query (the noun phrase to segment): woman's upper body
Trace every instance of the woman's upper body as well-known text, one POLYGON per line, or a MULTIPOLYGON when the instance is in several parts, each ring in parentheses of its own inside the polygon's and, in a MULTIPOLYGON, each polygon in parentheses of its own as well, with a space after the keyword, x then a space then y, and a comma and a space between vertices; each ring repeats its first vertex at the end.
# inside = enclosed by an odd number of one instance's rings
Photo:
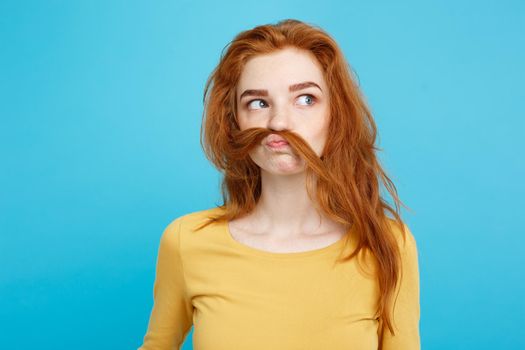
POLYGON ((205 111, 204 142, 207 155, 225 174, 223 185, 225 204, 221 208, 192 213, 174 220, 165 231, 160 244, 154 292, 155 300, 148 329, 142 349, 167 349, 181 344, 191 325, 195 325, 194 346, 198 350, 215 349, 401 349, 419 349, 419 283, 415 240, 409 231, 405 243, 397 226, 387 224, 384 213, 389 207, 379 196, 379 179, 388 180, 375 157, 375 124, 356 86, 352 83, 341 51, 327 34, 302 22, 290 20, 240 33, 234 40, 206 85, 206 92, 211 85, 205 111), (360 248, 364 273, 356 258, 334 265, 335 257, 352 246, 360 248), (386 321, 388 326, 394 325, 395 335, 378 336, 378 321, 386 321), (220 218, 201 230, 191 231, 209 214, 219 214, 220 218), (401 287, 395 303, 395 312, 391 315, 392 292, 396 286, 401 287))
MULTIPOLYGON (((340 264, 334 264, 334 260, 342 250, 355 248, 352 231, 335 242, 313 249, 288 252, 275 252, 241 243, 233 237, 226 222, 212 224, 199 231, 192 231, 209 216, 216 215, 224 209, 217 207, 184 215, 171 222, 164 231, 160 242, 154 290, 154 303, 148 327, 141 350, 166 349, 179 348, 193 325, 193 345, 196 350, 264 349, 311 350, 337 349, 378 350, 378 319, 374 316, 377 308, 378 287, 371 262, 366 254, 360 255, 361 265, 356 259, 340 264)), ((383 350, 411 350, 420 348, 419 329, 419 281, 416 242, 409 230, 405 244, 399 231, 393 226, 401 249, 404 272, 394 313, 395 337, 385 336, 382 345, 383 350)))

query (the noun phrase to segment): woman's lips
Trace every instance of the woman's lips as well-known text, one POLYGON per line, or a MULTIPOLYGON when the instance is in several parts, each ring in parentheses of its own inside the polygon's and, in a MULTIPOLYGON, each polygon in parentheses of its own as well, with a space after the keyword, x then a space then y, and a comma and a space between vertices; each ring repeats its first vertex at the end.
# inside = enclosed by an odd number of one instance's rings
POLYGON ((275 141, 267 143, 267 146, 271 149, 280 149, 284 148, 288 146, 288 142, 284 141, 275 141))

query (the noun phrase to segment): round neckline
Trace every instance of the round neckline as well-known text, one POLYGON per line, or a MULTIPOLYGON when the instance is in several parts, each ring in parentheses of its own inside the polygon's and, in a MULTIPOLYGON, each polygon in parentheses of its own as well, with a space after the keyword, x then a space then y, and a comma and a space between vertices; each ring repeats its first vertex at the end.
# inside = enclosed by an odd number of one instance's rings
POLYGON ((348 232, 336 241, 324 247, 304 251, 292 252, 273 252, 260 249, 247 245, 236 240, 231 233, 229 226, 229 222, 226 220, 222 220, 221 224, 222 230, 228 241, 238 249, 248 254, 272 258, 285 259, 289 259, 307 257, 311 256, 324 255, 336 250, 338 248, 345 242, 349 235, 348 232))

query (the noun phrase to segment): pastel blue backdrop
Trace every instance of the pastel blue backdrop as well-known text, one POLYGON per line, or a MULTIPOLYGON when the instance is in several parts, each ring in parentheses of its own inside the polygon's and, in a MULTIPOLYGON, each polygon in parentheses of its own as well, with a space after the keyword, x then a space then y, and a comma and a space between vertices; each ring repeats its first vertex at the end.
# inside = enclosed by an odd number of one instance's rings
MULTIPOLYGON (((170 1, 3 1, 0 5, 0 149, 1 161, 0 184, 0 342, 5 349, 136 349, 142 342, 152 305, 152 290, 159 237, 167 224, 181 214, 208 208, 220 203, 220 174, 206 161, 199 143, 203 87, 224 46, 241 30, 291 17, 321 26, 337 40, 353 68, 378 124, 381 162, 397 186, 401 198, 412 210, 401 213, 418 241, 421 279, 421 333, 423 349, 525 349, 523 330, 525 306, 523 199, 525 195, 524 48, 525 7, 521 1, 238 1, 234 2, 170 1)), ((192 349, 190 332, 183 349, 192 349)))

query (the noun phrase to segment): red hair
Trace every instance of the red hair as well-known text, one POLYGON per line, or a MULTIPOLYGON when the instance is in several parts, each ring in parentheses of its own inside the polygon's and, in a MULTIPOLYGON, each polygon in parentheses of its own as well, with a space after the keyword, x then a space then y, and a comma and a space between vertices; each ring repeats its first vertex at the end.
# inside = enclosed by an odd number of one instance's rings
POLYGON ((336 42, 320 28, 297 20, 287 19, 274 24, 262 25, 239 33, 229 44, 219 63, 207 80, 204 92, 204 109, 201 133, 201 143, 207 157, 224 175, 222 189, 224 214, 212 217, 200 228, 219 220, 231 220, 249 213, 254 208, 261 193, 260 169, 247 155, 249 150, 264 137, 271 133, 282 135, 305 160, 308 179, 307 188, 310 195, 315 191, 316 205, 327 216, 349 228, 353 226, 357 241, 356 249, 339 262, 349 261, 361 251, 371 252, 375 260, 380 293, 378 303, 379 334, 381 338, 386 327, 394 335, 392 319, 395 290, 399 283, 401 272, 400 251, 391 224, 397 224, 406 239, 405 227, 399 215, 400 204, 406 207, 398 198, 396 188, 380 165, 375 151, 380 150, 375 144, 377 129, 370 111, 349 70, 349 66, 336 42), (252 128, 240 131, 236 117, 236 88, 245 63, 254 56, 270 53, 287 47, 293 47, 313 53, 321 67, 330 92, 330 111, 329 136, 321 157, 317 156, 305 141, 297 134, 289 130, 273 131, 261 128, 252 128), (385 185, 395 202, 395 211, 380 196, 380 181, 385 185), (388 218, 385 212, 390 212, 395 219, 388 218))

